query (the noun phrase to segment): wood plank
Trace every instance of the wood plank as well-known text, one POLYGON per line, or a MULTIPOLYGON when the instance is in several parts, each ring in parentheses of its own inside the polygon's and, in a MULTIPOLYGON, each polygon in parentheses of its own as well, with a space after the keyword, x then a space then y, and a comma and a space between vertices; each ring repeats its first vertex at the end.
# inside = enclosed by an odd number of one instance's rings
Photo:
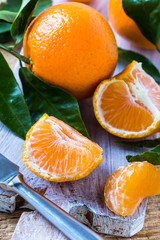
MULTIPOLYGON (((0 150, 6 156, 17 163, 21 165, 21 171, 25 174, 27 182, 31 185, 37 187, 41 185, 44 189, 47 183, 48 187, 46 192, 46 196, 63 207, 69 211, 71 211, 79 217, 78 213, 82 205, 87 204, 88 207, 94 211, 96 210, 97 215, 103 216, 109 214, 114 218, 114 214, 110 213, 110 212, 103 203, 103 189, 105 181, 108 175, 115 170, 121 165, 125 165, 127 163, 125 159, 125 155, 131 153, 135 153, 136 149, 133 148, 131 149, 127 147, 123 148, 123 149, 114 142, 117 138, 114 137, 106 133, 99 125, 96 121, 93 112, 91 99, 80 103, 81 111, 91 136, 93 140, 99 143, 105 150, 104 154, 105 158, 104 162, 88 177, 79 181, 72 183, 56 184, 48 183, 36 177, 27 170, 21 160, 22 146, 23 142, 11 133, 1 124, 0 135, 2 132, 2 138, 0 141, 1 146, 4 146, 0 150), (64 193, 67 197, 67 201, 65 203, 63 197, 64 193), (98 179, 98 181, 93 182, 93 179, 98 179), (94 192, 95 186, 98 191, 94 192), (73 210, 76 204, 76 211, 73 210), (104 135, 103 142, 102 141, 102 135, 104 135), (71 192, 74 195, 71 198, 71 192), (119 162, 118 163, 117 158, 119 158, 119 162), (112 161, 108 161, 109 158, 112 161), (77 208, 77 202, 79 203, 77 208), (103 174, 103 177, 100 176, 103 174)), ((117 41, 119 46, 135 50, 147 56, 158 66, 160 63, 160 57, 155 51, 136 49, 129 43, 116 35, 117 41)), ((107 1, 94 1, 94 5, 97 9, 101 9, 106 18, 107 5, 107 1)), ((127 218, 132 219, 139 215, 140 212, 144 213, 145 207, 145 201, 144 206, 142 205, 133 218, 127 218)), ((97 225, 96 221, 97 217, 92 219, 96 222, 92 222, 93 228, 97 229, 97 225)), ((131 232, 133 225, 131 222, 129 231, 131 232)), ((106 230, 101 227, 98 230, 104 232, 106 230)), ((123 67, 124 66, 121 62, 119 66, 123 67)), ((143 223, 143 219, 141 219, 141 226, 143 223)), ((104 221, 103 224, 104 227, 104 221)))
MULTIPOLYGON (((125 238, 125 240, 159 240, 160 238, 160 205, 159 207, 160 200, 160 196, 157 196, 149 198, 149 202, 147 208, 145 222, 144 227, 139 233, 134 236, 129 238, 125 238)), ((0 240, 11 240, 12 235, 14 231, 18 221, 23 211, 24 210, 19 210, 14 213, 15 214, 4 213, 0 213, 0 240)), ((124 238, 108 235, 100 235, 106 240, 124 240, 124 238)), ((22 239, 18 239, 16 240, 20 240, 22 239)))

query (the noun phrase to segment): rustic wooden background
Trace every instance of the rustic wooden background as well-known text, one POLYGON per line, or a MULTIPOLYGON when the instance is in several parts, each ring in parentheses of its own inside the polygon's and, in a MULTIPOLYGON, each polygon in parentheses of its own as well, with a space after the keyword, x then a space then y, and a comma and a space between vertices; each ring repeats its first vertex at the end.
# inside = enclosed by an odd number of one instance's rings
MULTIPOLYGON (((160 239, 160 196, 156 196, 149 199, 146 216, 145 223, 143 230, 135 236, 131 238, 125 238, 128 240, 128 239, 141 240, 148 240, 146 239, 152 240, 156 240, 160 239)), ((0 240, 10 240, 14 230, 19 218, 23 211, 19 210, 12 214, 10 214, 0 213, 0 240)), ((16 62, 16 59, 9 54, 5 52, 3 52, 3 53, 7 60, 11 68, 13 69, 16 62)), ((104 239, 110 239, 117 240, 124 239, 119 237, 107 236, 105 234, 104 239)), ((19 51, 21 47, 20 45, 17 49, 17 51, 19 51)), ((19 240, 21 239, 16 239, 19 240)))
MULTIPOLYGON (((127 240, 131 239, 132 240, 159 240, 160 238, 160 196, 156 196, 150 198, 148 203, 144 227, 140 232, 133 237, 129 238, 125 238, 127 240)), ((24 210, 19 210, 12 214, 0 213, 0 240, 10 240, 11 238, 19 218, 24 210)), ((118 237, 109 236, 105 235, 106 236, 102 235, 106 240, 124 240, 124 238, 118 237)), ((19 240, 21 239, 16 239, 19 240)))

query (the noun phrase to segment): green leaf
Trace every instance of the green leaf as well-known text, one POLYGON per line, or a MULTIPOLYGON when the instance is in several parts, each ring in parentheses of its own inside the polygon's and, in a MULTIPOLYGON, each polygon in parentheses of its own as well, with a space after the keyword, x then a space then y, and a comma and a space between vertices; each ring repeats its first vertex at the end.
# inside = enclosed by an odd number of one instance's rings
POLYGON ((8 22, 12 23, 21 5, 21 0, 7 0, 7 4, 4 4, 1 9, 0 12, 0 43, 3 43, 11 41, 12 39, 10 32, 11 24, 8 24, 8 22), (5 21, 5 23, 2 22, 5 21))
POLYGON ((160 83, 160 73, 156 67, 151 63, 151 61, 144 56, 140 54, 129 50, 125 50, 120 48, 118 48, 119 57, 120 59, 128 62, 133 62, 131 61, 136 60, 138 62, 142 62, 142 67, 149 75, 153 77, 156 82, 160 83))
POLYGON ((131 155, 126 156, 128 162, 135 162, 139 161, 137 162, 147 161, 152 164, 156 165, 160 165, 160 145, 157 146, 151 150, 149 151, 147 151, 141 154, 133 156, 131 155))
POLYGON ((0 43, 5 43, 9 41, 11 41, 12 37, 11 38, 10 32, 6 31, 8 32, 1 33, 3 34, 0 33, 0 43))
POLYGON ((1 10, 5 10, 13 12, 17 12, 16 13, 19 11, 21 4, 22 0, 7 0, 7 4, 4 4, 1 10))
POLYGON ((29 24, 32 18, 32 15, 35 9, 36 5, 38 1, 39 0, 23 0, 22 3, 21 7, 11 27, 11 34, 12 38, 16 41, 15 46, 22 41, 23 37, 27 27, 29 24))
POLYGON ((157 147, 155 146, 160 145, 160 138, 157 138, 152 140, 148 140, 134 141, 136 142, 132 141, 116 141, 116 143, 118 143, 126 145, 135 147, 139 147, 142 148, 140 147, 150 148, 157 147))
POLYGON ((24 139, 27 132, 31 126, 31 120, 28 109, 23 96, 17 82, 16 81, 11 70, 2 54, 0 52, 0 121, 5 125, 14 133, 18 136, 24 139))
POLYGON ((11 36, 9 31, 10 29, 11 24, 5 23, 1 23, 0 21, 0 43, 4 43, 11 40, 11 36))
POLYGON ((4 10, 1 10, 0 13, 0 21, 4 21, 8 23, 12 23, 14 20, 16 16, 16 14, 17 13, 4 10))
MULTIPOLYGON (((9 0, 7 1, 8 3, 4 5, 3 6, 1 11, 0 9, 0 33, 1 31, 0 38, 0 42, 3 43, 10 41, 12 38, 9 32, 11 27, 12 26, 8 24, 8 28, 9 27, 7 31, 4 29, 6 25, 6 21, 8 23, 13 23, 17 15, 22 3, 22 0, 9 0), (2 24, 3 24, 5 25, 3 26, 2 24), (5 23, 3 23, 4 21, 5 23)), ((45 9, 51 6, 52 2, 51 0, 37 0, 38 2, 36 9, 34 13, 34 15, 37 15, 45 9)), ((24 28, 24 32, 26 28, 25 24, 24 26, 22 25, 21 27, 23 31, 23 26, 24 28)), ((34 18, 32 17, 28 17, 30 18, 28 22, 34 18)), ((29 8, 28 13, 30 13, 30 9, 29 8)), ((21 33, 22 35, 24 34, 22 33, 21 33)))
POLYGON ((52 0, 39 0, 35 11, 34 14, 36 16, 44 10, 52 5, 52 0))
POLYGON ((160 1, 158 0, 123 0, 123 6, 124 10, 128 16, 134 20, 138 26, 143 35, 151 42, 156 46, 159 51, 160 51, 160 49, 158 49, 158 43, 160 36, 160 1))
POLYGON ((74 128, 85 136, 89 138, 89 136, 81 117, 79 109, 79 106, 77 101, 71 94, 60 88, 52 86, 47 84, 41 80, 31 72, 31 71, 24 67, 22 67, 19 71, 19 75, 22 83, 24 94, 25 99, 31 114, 32 118, 36 121, 45 113, 46 113, 51 116, 53 116, 63 121, 69 125, 74 128))

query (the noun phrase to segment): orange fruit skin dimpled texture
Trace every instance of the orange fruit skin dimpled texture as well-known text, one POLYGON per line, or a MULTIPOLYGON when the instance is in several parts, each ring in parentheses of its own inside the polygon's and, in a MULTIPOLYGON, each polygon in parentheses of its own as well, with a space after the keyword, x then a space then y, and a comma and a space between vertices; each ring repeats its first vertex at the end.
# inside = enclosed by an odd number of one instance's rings
POLYGON ((99 145, 93 142, 68 125, 61 121, 51 116, 44 114, 35 125, 34 124, 27 134, 25 142, 23 148, 23 160, 27 167, 34 173, 38 176, 42 178, 50 181, 61 182, 77 180, 82 178, 86 176, 98 166, 103 160, 102 155, 103 150, 99 145))
POLYGON ((72 2, 66 2, 68 3, 59 4, 48 8, 35 18, 28 27, 24 37, 23 43, 24 55, 32 60, 32 66, 30 69, 33 73, 49 84, 61 87, 73 94, 78 100, 90 97, 101 80, 111 76, 117 64, 118 54, 117 46, 115 38, 111 28, 106 19, 97 11, 91 7, 85 4, 72 2))
POLYGON ((135 212, 137 208, 144 198, 151 196, 160 194, 160 170, 153 165, 147 162, 135 162, 127 165, 123 167, 121 167, 108 177, 105 187, 104 194, 105 198, 105 202, 111 211, 119 215, 126 216, 131 215, 135 212))

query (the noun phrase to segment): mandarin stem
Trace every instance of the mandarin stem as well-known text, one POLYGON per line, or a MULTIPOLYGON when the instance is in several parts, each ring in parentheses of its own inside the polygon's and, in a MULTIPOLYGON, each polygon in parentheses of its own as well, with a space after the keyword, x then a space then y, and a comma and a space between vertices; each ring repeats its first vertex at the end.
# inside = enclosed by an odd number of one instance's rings
POLYGON ((19 54, 13 50, 9 47, 5 45, 1 44, 0 43, 0 48, 8 52, 20 60, 24 62, 29 65, 31 65, 31 63, 30 59, 26 58, 26 57, 19 54))

